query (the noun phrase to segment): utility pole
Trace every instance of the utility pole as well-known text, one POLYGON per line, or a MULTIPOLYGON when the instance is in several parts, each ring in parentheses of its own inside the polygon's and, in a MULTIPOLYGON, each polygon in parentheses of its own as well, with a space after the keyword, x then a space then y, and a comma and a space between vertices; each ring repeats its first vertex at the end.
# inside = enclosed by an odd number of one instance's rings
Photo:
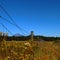
POLYGON ((33 41, 34 37, 33 39, 34 33, 34 31, 31 31, 31 41, 33 41))

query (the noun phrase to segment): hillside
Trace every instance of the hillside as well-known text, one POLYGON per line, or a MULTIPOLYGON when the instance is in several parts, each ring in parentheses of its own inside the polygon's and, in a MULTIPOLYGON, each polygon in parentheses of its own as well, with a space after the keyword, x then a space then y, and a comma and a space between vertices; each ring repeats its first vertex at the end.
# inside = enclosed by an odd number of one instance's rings
MULTIPOLYGON (((27 41, 31 39, 31 38, 30 34, 29 36, 18 36, 14 35, 16 36, 10 36, 4 37, 6 36, 0 36, 0 40, 4 40, 5 39, 7 41, 13 41, 11 40, 18 41, 27 41)), ((49 37, 43 36, 39 36, 35 35, 37 36, 33 36, 34 41, 42 41, 40 40, 49 41, 59 41, 60 39, 60 37, 49 37)))

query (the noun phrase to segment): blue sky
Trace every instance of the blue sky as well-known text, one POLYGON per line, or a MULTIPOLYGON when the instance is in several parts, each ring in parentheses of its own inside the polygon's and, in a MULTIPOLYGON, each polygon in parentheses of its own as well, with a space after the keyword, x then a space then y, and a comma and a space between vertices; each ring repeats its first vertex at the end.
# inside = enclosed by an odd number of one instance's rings
MULTIPOLYGON (((60 36, 60 1, 58 0, 0 0, 0 4, 4 7, 14 20, 20 27, 28 31, 28 35, 29 34, 31 33, 29 32, 33 30, 36 36, 37 35, 52 36, 60 36)), ((2 19, 0 19, 0 23, 3 23, 13 34, 18 33, 22 34, 22 32, 14 26, 7 22, 2 19)), ((10 19, 9 18, 1 8, 0 9, 0 15, 8 19, 9 21, 10 19)), ((0 31, 3 31, 5 32, 6 30, 5 29, 3 30, 3 29, 2 25, 0 31)))

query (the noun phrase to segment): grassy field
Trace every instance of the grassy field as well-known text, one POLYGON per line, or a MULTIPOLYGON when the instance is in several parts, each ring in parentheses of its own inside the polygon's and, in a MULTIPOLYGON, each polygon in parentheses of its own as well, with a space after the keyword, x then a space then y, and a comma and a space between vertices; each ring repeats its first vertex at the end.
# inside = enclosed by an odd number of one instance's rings
POLYGON ((53 41, 49 42, 45 41, 41 42, 35 41, 3 41, 1 42, 0 43, 0 60, 60 60, 60 42, 55 42, 53 41))

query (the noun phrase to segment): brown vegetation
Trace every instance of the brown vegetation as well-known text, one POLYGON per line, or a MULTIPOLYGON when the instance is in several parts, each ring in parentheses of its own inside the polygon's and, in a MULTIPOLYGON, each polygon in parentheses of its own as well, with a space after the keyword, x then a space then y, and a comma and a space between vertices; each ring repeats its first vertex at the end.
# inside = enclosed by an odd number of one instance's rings
POLYGON ((45 41, 41 42, 33 41, 2 41, 4 42, 0 42, 0 60, 60 60, 60 46, 59 42, 53 42, 55 41, 49 42, 45 41))

